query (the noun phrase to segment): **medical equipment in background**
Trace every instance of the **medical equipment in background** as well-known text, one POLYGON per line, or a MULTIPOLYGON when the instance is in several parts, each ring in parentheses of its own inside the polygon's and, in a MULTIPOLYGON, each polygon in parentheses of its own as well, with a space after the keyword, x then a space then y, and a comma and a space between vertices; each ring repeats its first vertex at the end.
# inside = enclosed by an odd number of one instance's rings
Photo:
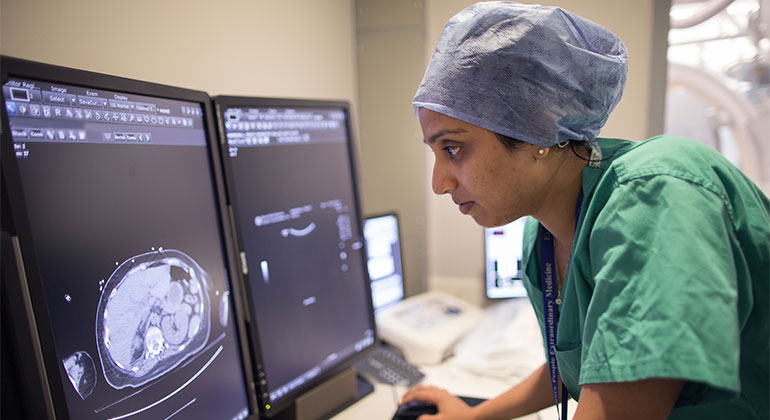
POLYGON ((383 340, 401 349, 409 362, 420 364, 436 364, 452 354, 454 346, 466 333, 478 323, 482 315, 481 309, 459 298, 439 290, 433 290, 421 294, 415 295, 381 310, 377 316, 378 333, 383 340))
POLYGON ((706 144, 721 152, 759 186, 766 193, 770 193, 770 126, 770 20, 770 0, 722 0, 700 1, 675 0, 672 4, 668 54, 669 58, 665 132, 690 137, 706 144))
MULTIPOLYGON (((481 318, 481 309, 461 299, 441 291, 432 291, 412 296, 404 300, 404 284, 398 216, 393 212, 366 218, 364 225, 364 235, 366 244, 368 272, 371 279, 372 300, 374 305, 376 322, 379 336, 387 343, 401 350, 408 362, 431 364, 440 362, 452 353, 454 346, 481 318)), ((405 370, 403 378, 409 381, 420 380, 405 370)), ((393 366, 393 370, 402 371, 403 369, 393 366)))

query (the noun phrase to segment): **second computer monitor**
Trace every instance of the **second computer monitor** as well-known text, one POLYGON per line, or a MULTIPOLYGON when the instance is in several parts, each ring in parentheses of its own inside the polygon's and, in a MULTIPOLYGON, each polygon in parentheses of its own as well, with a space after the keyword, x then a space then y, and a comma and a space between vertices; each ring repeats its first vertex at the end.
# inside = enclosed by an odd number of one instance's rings
POLYGON ((355 179, 348 104, 343 102, 232 97, 217 97, 215 101, 226 143, 224 157, 227 188, 238 239, 238 247, 253 317, 258 375, 261 379, 258 392, 263 411, 268 415, 282 411, 298 396, 353 362, 356 355, 373 346, 376 340, 355 179))
POLYGON ((398 217, 394 212, 366 218, 364 222, 364 236, 366 241, 368 270, 371 281, 372 299, 375 312, 396 302, 401 301, 404 297, 404 286, 398 217))

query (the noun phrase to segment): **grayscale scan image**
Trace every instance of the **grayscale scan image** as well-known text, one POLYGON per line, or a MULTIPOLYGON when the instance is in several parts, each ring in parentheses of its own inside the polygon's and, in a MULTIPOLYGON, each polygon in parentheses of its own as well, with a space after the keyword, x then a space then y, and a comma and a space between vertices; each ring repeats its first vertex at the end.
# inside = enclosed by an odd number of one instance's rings
POLYGON ((101 295, 96 316, 96 331, 97 345, 105 379, 110 386, 117 389, 140 386, 171 371, 183 361, 201 350, 208 341, 210 326, 209 276, 198 264, 185 254, 176 250, 160 250, 131 257, 116 268, 108 280, 101 295))
POLYGON ((90 355, 86 352, 80 351, 71 355, 62 361, 70 381, 80 397, 84 400, 92 393, 95 387, 97 378, 94 362, 90 355))

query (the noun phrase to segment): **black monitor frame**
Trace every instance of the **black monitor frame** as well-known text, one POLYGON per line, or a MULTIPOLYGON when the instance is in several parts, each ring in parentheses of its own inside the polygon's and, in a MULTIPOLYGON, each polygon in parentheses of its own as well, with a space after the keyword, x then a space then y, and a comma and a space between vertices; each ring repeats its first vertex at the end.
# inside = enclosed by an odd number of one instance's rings
MULTIPOLYGON (((0 146, 3 196, 2 216, 3 244, 11 243, 14 248, 13 254, 3 251, 3 264, 16 265, 13 275, 3 272, 3 292, 10 292, 13 296, 4 296, 4 302, 13 302, 15 315, 8 327, 20 342, 14 353, 25 359, 18 364, 24 377, 31 375, 34 379, 21 381, 22 394, 32 396, 34 403, 46 405, 46 416, 61 419, 70 419, 59 371, 59 362, 54 347, 54 334, 46 305, 42 279, 31 237, 31 230, 21 184, 21 179, 13 148, 10 125, 3 98, 0 146), (17 335, 26 328, 28 332, 26 337, 17 335), (30 332, 29 326, 35 326, 30 332)), ((209 95, 205 92, 152 83, 36 62, 0 55, 0 86, 13 77, 73 85, 198 103, 204 111, 203 122, 207 140, 209 166, 214 187, 223 260, 229 281, 238 344, 241 357, 244 385, 250 413, 247 419, 258 420, 258 410, 254 393, 254 378, 244 320, 247 316, 242 301, 242 288, 238 281, 237 271, 224 196, 224 188, 218 148, 216 142, 214 119, 209 95)))
MULTIPOLYGON (((402 277, 401 286, 403 299, 406 298, 406 288, 405 269, 405 265, 403 255, 403 238, 401 228, 401 220, 398 213, 394 210, 384 212, 371 214, 364 217, 364 221, 372 219, 389 216, 395 217, 397 226, 397 232, 399 243, 399 254, 400 262, 402 273, 402 277)), ((371 284, 371 278, 370 280, 370 286, 371 284)))
MULTIPOLYGON (((358 185, 357 161, 351 123, 352 119, 349 103, 344 101, 234 96, 216 96, 212 98, 217 118, 217 123, 221 149, 220 153, 225 176, 226 196, 236 250, 236 254, 240 255, 245 248, 244 244, 238 234, 239 228, 237 209, 237 199, 234 195, 232 181, 234 177, 233 171, 228 158, 228 147, 225 126, 224 112, 229 108, 288 107, 295 108, 333 108, 345 110, 348 156, 353 184, 353 193, 355 210, 358 216, 354 222, 361 233, 363 246, 362 250, 363 268, 368 305, 369 322, 374 333, 374 343, 367 348, 290 392, 279 401, 269 404, 269 392, 265 382, 257 381, 257 398, 261 413, 269 417, 284 416, 292 407, 296 399, 313 388, 320 385, 353 366, 355 362, 366 356, 381 343, 376 328, 371 297, 370 279, 366 267, 366 249, 363 233, 362 215, 358 185)), ((259 332, 256 319, 251 319, 249 329, 252 351, 255 358, 255 374, 258 379, 266 378, 259 332)), ((242 270, 238 270, 246 295, 246 305, 252 305, 254 293, 250 282, 242 270)), ((249 308, 252 318, 256 318, 255 311, 249 308)))

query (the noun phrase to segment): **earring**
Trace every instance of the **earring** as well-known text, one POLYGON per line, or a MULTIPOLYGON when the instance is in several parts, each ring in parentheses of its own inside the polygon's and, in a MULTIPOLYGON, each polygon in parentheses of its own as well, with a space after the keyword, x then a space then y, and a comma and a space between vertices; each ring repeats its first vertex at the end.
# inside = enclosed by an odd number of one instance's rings
POLYGON ((541 149, 538 150, 538 154, 540 155, 544 155, 545 151, 545 150, 541 148, 541 149))

